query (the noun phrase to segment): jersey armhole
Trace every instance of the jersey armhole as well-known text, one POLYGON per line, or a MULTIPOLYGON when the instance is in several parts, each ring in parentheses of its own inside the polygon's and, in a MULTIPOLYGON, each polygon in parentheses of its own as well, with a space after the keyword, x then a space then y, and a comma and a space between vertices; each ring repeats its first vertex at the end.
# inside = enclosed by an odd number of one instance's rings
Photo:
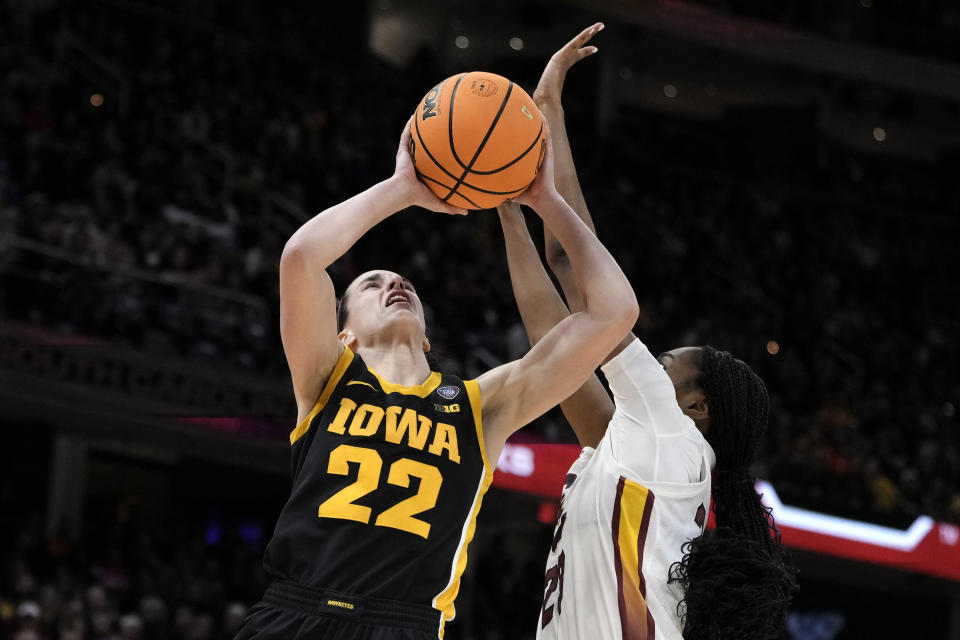
POLYGON ((476 431, 481 454, 485 469, 488 473, 492 473, 493 471, 488 460, 484 440, 482 418, 482 406, 480 389, 477 380, 466 380, 463 383, 470 401, 476 431))
POLYGON ((320 395, 316 403, 309 413, 297 426, 290 434, 290 444, 292 445, 308 431, 312 421, 316 416, 325 406, 337 385, 345 372, 353 360, 354 354, 348 347, 344 347, 344 350, 337 362, 320 395))

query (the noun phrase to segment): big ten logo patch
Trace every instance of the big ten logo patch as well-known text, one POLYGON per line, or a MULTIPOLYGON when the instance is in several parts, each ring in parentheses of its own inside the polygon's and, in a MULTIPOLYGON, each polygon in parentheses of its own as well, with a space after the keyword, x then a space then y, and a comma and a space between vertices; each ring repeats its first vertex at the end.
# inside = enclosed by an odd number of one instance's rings
POLYGON ((443 405, 438 403, 434 403, 434 407, 435 411, 442 413, 456 413, 460 412, 460 406, 458 403, 447 405, 443 405))

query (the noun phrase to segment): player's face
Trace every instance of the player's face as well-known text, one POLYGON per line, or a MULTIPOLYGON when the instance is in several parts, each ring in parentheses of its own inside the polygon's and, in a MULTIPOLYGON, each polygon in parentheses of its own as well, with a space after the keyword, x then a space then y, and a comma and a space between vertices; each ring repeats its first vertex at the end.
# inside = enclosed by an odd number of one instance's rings
POLYGON ((663 367, 676 388, 695 385, 698 376, 702 351, 702 347, 681 347, 660 354, 657 359, 663 367))
POLYGON ((690 417, 696 422, 700 422, 706 418, 705 411, 705 395, 696 382, 699 376, 702 353, 702 347, 683 347, 662 353, 657 359, 661 364, 674 386, 678 403, 684 413, 690 417))
POLYGON ((371 342, 381 333, 388 330, 408 331, 421 340, 425 334, 425 319, 422 305, 411 282, 398 274, 384 270, 374 270, 361 275, 350 284, 346 292, 349 313, 344 329, 355 335, 361 344, 371 342))

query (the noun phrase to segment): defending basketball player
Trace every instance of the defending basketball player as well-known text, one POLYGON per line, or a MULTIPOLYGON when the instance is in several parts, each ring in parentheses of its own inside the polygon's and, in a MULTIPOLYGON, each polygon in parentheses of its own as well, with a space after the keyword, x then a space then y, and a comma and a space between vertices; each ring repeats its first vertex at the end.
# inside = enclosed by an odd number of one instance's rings
POLYGON ((280 263, 282 339, 298 404, 298 425, 291 435, 293 486, 265 555, 265 567, 277 579, 249 615, 238 638, 277 639, 303 638, 442 639, 445 622, 454 617, 454 603, 480 503, 507 437, 576 390, 636 320, 638 303, 618 265, 555 190, 551 154, 546 155, 540 175, 520 198, 548 222, 569 255, 573 276, 587 292, 583 309, 555 325, 527 355, 469 380, 430 371, 425 354, 429 350, 423 308, 414 286, 401 275, 380 269, 363 274, 345 289, 338 309, 327 268, 378 222, 411 205, 456 215, 465 212, 441 201, 416 178, 409 152, 410 122, 401 136, 394 176, 308 220, 287 242, 280 263))
MULTIPOLYGON (((548 563, 537 637, 576 640, 589 637, 640 640, 691 638, 779 638, 784 630, 787 609, 794 586, 793 571, 786 565, 775 525, 756 494, 749 471, 767 422, 768 399, 764 383, 745 363, 710 346, 675 349, 657 358, 630 332, 608 356, 602 368, 614 397, 610 399, 596 375, 560 406, 584 448, 567 475, 548 563), (704 532, 712 491, 718 529, 704 532)), ((530 341, 534 345, 570 313, 543 268, 517 205, 499 207, 514 291, 530 341)), ((550 127, 558 190, 589 227, 594 228, 579 185, 566 134, 560 97, 568 68, 598 50, 586 43, 604 26, 599 23, 588 28, 552 56, 533 97, 550 127)), ((574 313, 581 307, 588 292, 573 275, 571 258, 545 221, 547 259, 574 313)))

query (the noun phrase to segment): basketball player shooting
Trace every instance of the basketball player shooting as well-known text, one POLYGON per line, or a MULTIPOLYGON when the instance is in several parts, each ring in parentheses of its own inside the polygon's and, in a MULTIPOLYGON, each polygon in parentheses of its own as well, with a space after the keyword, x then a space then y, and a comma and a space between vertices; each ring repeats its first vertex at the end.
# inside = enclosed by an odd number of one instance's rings
MULTIPOLYGON (((538 638, 577 640, 590 637, 640 640, 692 638, 769 639, 782 637, 795 574, 784 559, 776 527, 755 491, 749 470, 767 423, 768 397, 763 381, 743 362, 709 346, 673 349, 657 358, 631 332, 607 355, 602 368, 613 395, 612 401, 595 375, 560 406, 584 449, 567 474, 546 572, 544 598, 538 626, 538 638), (718 529, 705 532, 712 491, 718 529)), ((535 348, 556 324, 581 309, 588 292, 574 276, 570 257, 545 218, 545 244, 548 263, 565 293, 569 311, 544 269, 518 206, 514 204, 499 207, 514 292, 530 342, 535 348)), ((533 97, 550 127, 558 191, 592 230, 593 226, 578 180, 566 133, 560 97, 566 73, 578 61, 598 51, 587 43, 604 27, 598 23, 586 29, 550 58, 533 97)))
POLYGON ((291 434, 293 484, 265 554, 265 568, 275 579, 260 602, 252 608, 237 638, 416 640, 443 638, 444 624, 455 616, 454 604, 480 504, 507 436, 574 392, 635 322, 638 310, 632 289, 615 261, 556 191, 551 154, 548 150, 539 176, 518 199, 535 210, 552 229, 569 256, 572 277, 586 293, 583 308, 552 327, 525 356, 466 381, 452 375, 430 371, 425 354, 430 348, 422 303, 412 283, 400 275, 383 269, 362 274, 347 287, 338 307, 326 268, 380 221, 412 205, 454 215, 466 212, 443 202, 416 178, 409 153, 410 122, 399 140, 394 176, 308 220, 286 243, 280 262, 281 333, 298 407, 298 424, 291 434))

